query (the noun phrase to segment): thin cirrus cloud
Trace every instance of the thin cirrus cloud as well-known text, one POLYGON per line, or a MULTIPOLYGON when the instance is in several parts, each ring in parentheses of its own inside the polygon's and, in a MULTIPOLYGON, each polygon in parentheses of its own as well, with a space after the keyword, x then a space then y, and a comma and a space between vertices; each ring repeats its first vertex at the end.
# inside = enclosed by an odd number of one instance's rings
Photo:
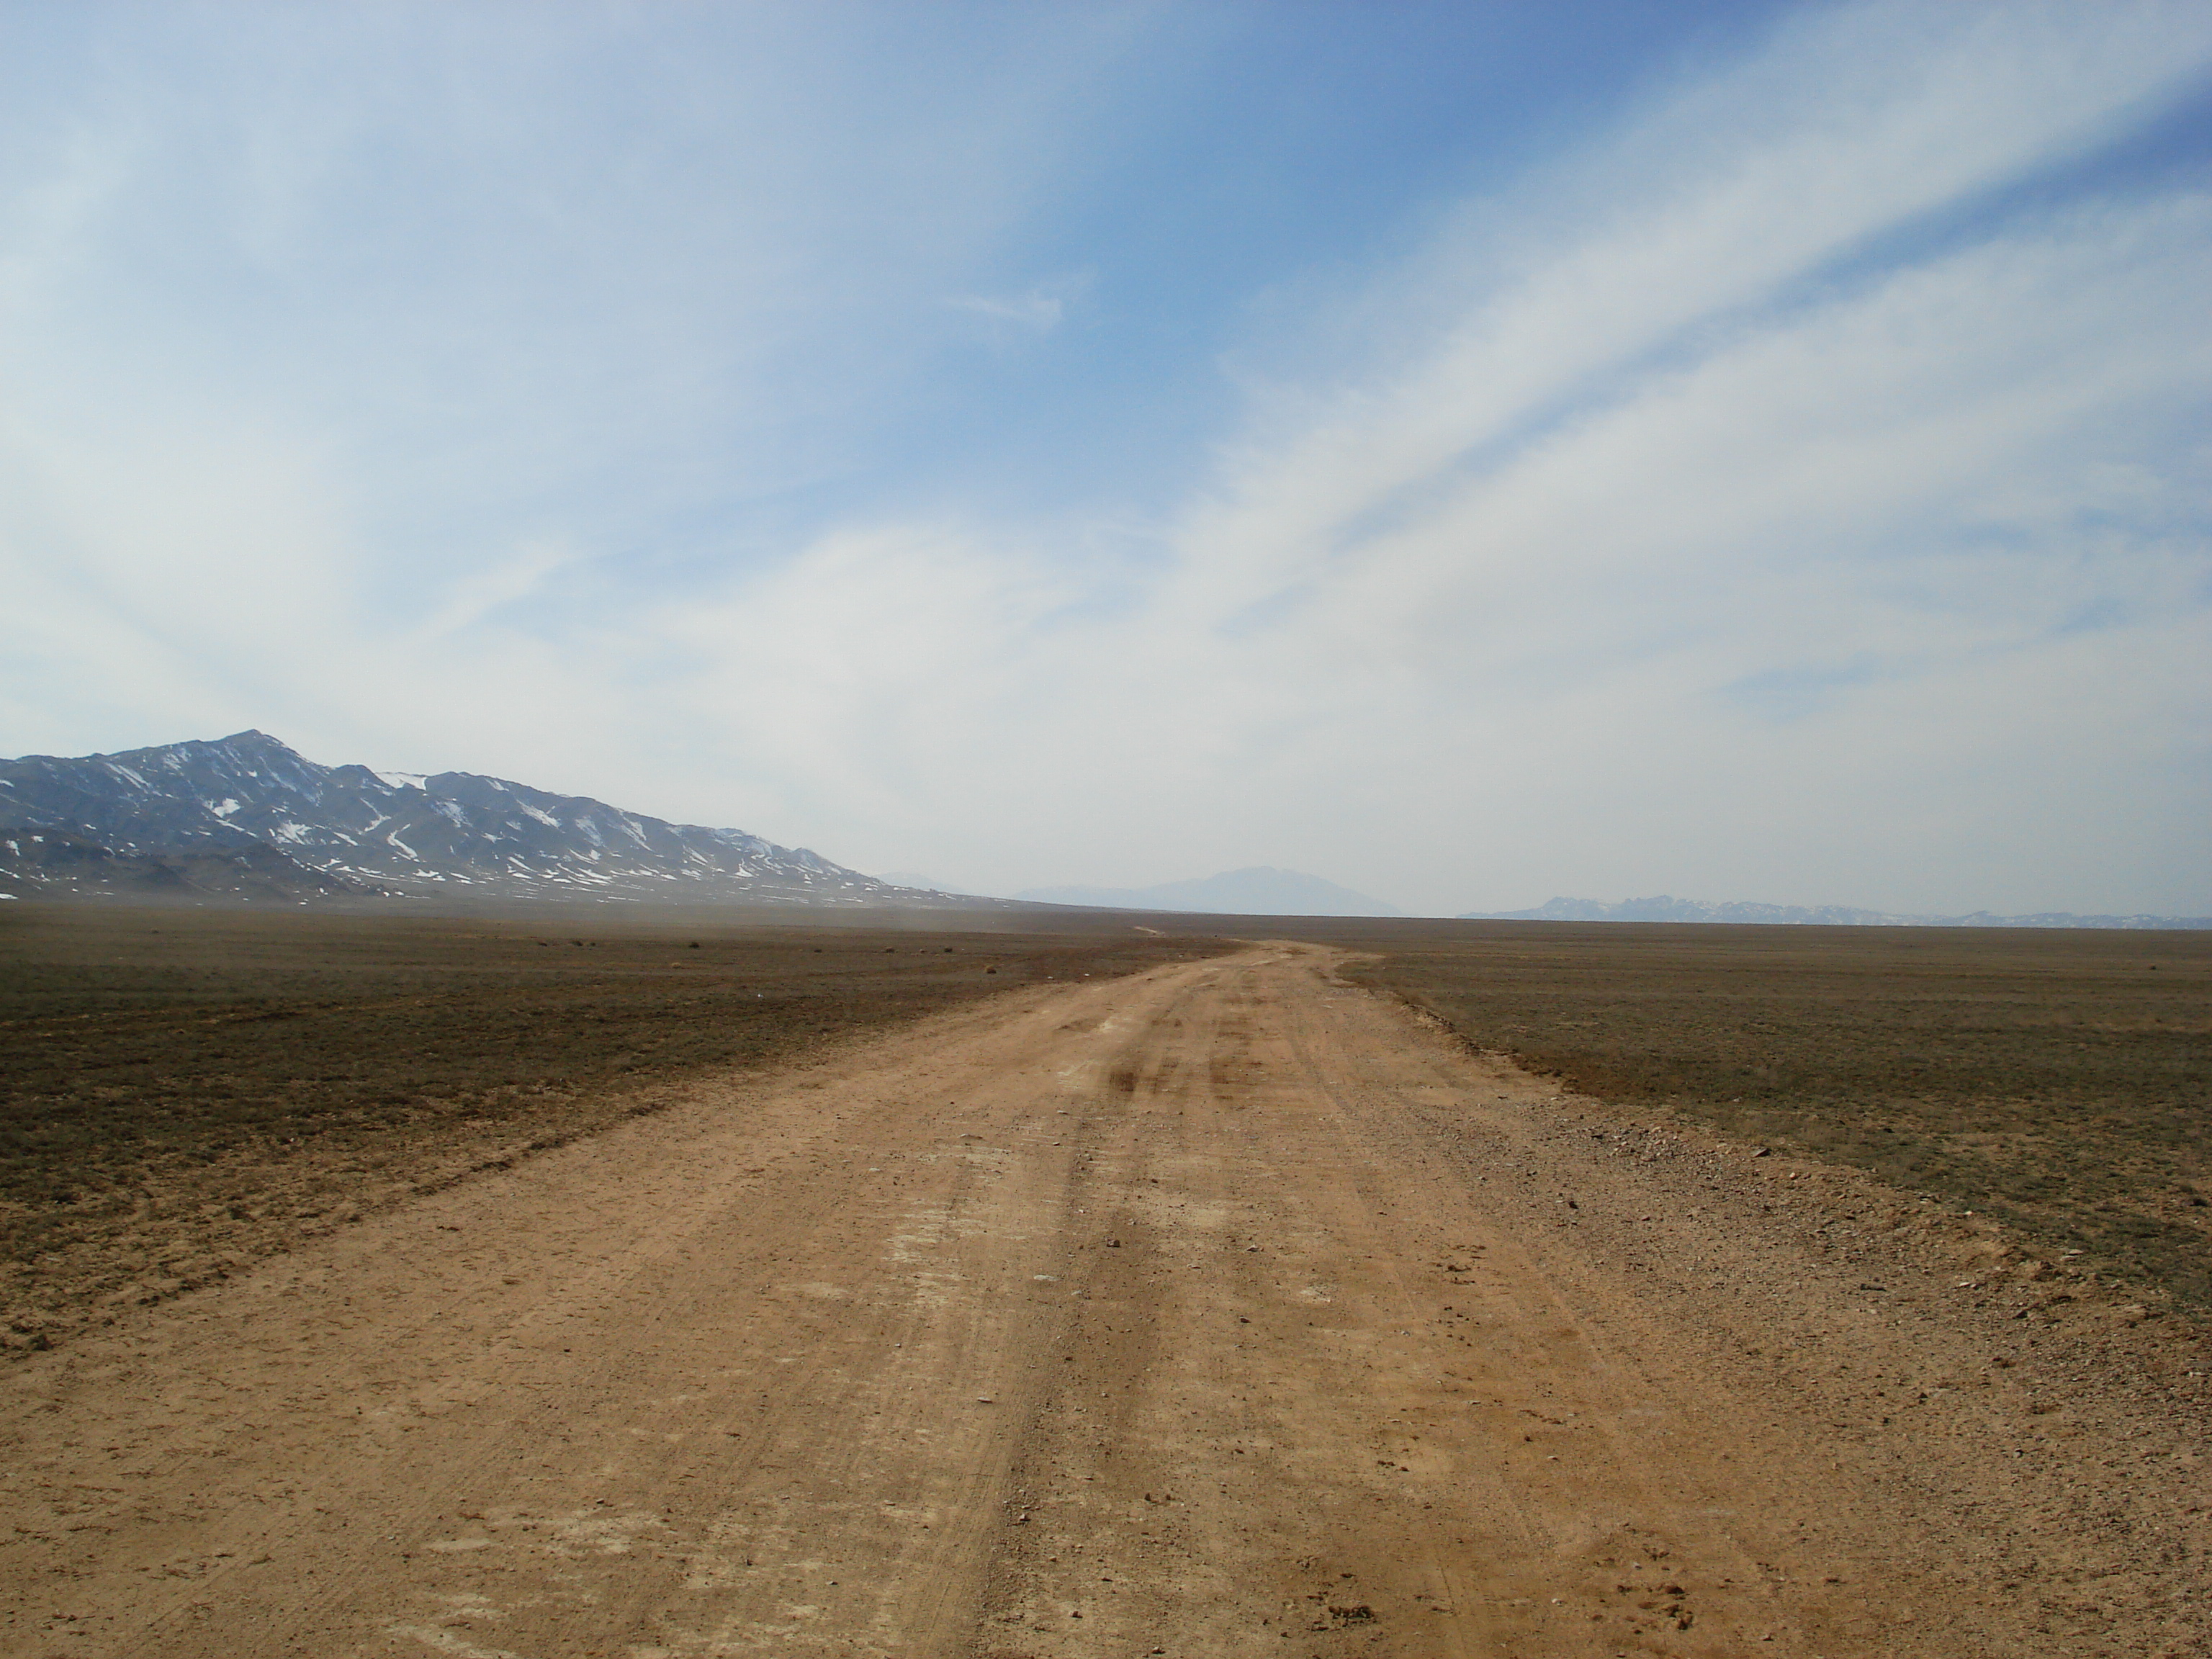
POLYGON ((1066 301, 1061 295, 1035 288, 1023 294, 1004 296, 972 295, 957 297, 947 302, 955 308, 985 318, 1041 332, 1051 331, 1060 324, 1066 313, 1066 301))
POLYGON ((1255 862, 1306 868, 1425 912, 1653 891, 1917 908, 2212 910, 2202 878, 2209 611, 2201 276, 2212 250, 2212 198, 2166 151, 2203 94, 2212 21, 2191 6, 1790 8, 1716 38, 1540 159, 1486 173, 1472 154, 1456 199, 1407 199, 1386 253, 1316 241, 1270 292, 1207 289, 1233 264, 1194 244, 1183 292, 1136 296, 1108 221, 1073 247, 1066 223, 1173 53, 1183 71, 1221 47, 1146 7, 1006 29, 996 55, 934 40, 944 97, 878 96, 895 52, 843 53, 785 10, 734 94, 678 51, 572 11, 459 105, 401 72, 364 83, 310 39, 294 90, 330 83, 313 119, 244 93, 183 161, 144 151, 167 117, 82 122, 8 210, 7 353, 27 392, 0 422, 15 676, 0 708, 21 731, 126 731, 152 707, 203 725, 280 726, 341 758, 498 769, 993 890, 1073 880, 1132 886, 1255 862), (1188 422, 1180 399, 1210 375, 1233 413, 1164 470, 1110 425, 1188 422), (160 221, 204 257, 197 300, 173 248, 161 285, 118 267, 162 189, 198 204, 160 221), (469 159, 458 182, 362 161, 398 108, 422 154, 469 159), (234 334, 178 312, 259 299, 269 337, 235 361, 204 354, 234 334), (1042 442, 1054 449, 1050 499, 997 485, 1042 442), (1169 315, 1231 319, 1165 359, 1169 315), (128 351, 152 365, 125 413, 112 398, 128 351), (611 126, 555 113, 586 97, 611 126))

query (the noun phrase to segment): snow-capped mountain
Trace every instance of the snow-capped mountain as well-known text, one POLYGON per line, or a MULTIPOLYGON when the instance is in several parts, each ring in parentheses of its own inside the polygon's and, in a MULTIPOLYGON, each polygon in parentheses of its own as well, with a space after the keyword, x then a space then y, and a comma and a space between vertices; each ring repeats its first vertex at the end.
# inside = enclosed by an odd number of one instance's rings
POLYGON ((362 895, 371 891, 358 882, 309 868, 264 842, 246 842, 235 848, 146 855, 123 854, 85 836, 59 829, 0 829, 0 898, 14 899, 33 896, 251 900, 295 902, 362 895))
POLYGON ((110 755, 0 760, 0 838, 14 837, 15 857, 0 860, 18 890, 63 884, 37 875, 52 866, 54 842, 24 840, 24 832, 57 832, 140 865, 173 866, 191 857, 250 852, 264 879, 276 873, 263 848, 299 868, 301 896, 338 890, 530 899, 589 897, 836 904, 952 902, 940 896, 915 894, 836 865, 806 849, 786 848, 739 830, 678 824, 500 779, 456 771, 424 776, 313 763, 268 734, 252 730, 216 741, 191 741, 110 755))

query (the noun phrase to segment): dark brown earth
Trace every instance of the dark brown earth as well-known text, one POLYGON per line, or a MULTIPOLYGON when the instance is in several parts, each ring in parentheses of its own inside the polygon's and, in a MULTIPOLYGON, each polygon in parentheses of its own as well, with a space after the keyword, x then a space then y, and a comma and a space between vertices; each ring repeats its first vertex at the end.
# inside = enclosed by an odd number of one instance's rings
POLYGON ((698 1073, 783 1062, 816 1046, 1035 982, 1112 975, 1224 948, 1219 942, 1114 931, 1060 935, 928 932, 893 926, 765 926, 740 912, 641 920, 636 912, 422 916, 16 903, 0 908, 0 1349, 35 1349, 82 1325, 228 1276, 308 1235, 486 1169, 496 1169, 665 1103, 671 1083, 698 1073))
POLYGON ((635 1074, 596 1073, 608 1127, 379 1207, 213 1283, 17 1356, 0 1396, 8 1540, 0 1552, 0 1651, 32 1656, 460 1655, 465 1659, 820 1653, 1059 1659, 1095 1655, 1899 1656, 2212 1655, 2211 1347, 2191 1316, 1991 1220, 1836 1164, 1725 1136, 1668 1107, 1613 1104, 1530 1072, 1355 977, 1389 969, 1334 949, 1280 942, 1122 972, 1072 965, 1103 939, 1043 945, 1028 982, 739 1063, 705 1060, 652 1074, 656 1110, 631 1115, 635 1074))
POLYGON ((1898 1188, 2001 1219, 2041 1254, 2078 1253, 2085 1265, 2212 1310, 2212 933, 2009 929, 1491 925, 1392 932, 1354 974, 1436 1013, 1468 1040, 1583 1092, 1861 1169, 1898 1188))

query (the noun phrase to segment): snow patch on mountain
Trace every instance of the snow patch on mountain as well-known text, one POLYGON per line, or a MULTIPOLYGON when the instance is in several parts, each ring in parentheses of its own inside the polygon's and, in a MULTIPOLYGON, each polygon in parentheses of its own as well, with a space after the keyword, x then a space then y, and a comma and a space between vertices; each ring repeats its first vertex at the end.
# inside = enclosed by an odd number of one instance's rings
POLYGON ((465 889, 517 900, 577 896, 843 905, 913 903, 922 896, 836 865, 806 848, 784 847, 741 830, 679 824, 501 779, 458 772, 423 775, 314 763, 267 733, 247 730, 218 740, 187 742, 114 755, 0 760, 0 826, 59 833, 128 860, 167 859, 250 847, 298 869, 309 891, 325 877, 339 890, 414 894, 465 889))

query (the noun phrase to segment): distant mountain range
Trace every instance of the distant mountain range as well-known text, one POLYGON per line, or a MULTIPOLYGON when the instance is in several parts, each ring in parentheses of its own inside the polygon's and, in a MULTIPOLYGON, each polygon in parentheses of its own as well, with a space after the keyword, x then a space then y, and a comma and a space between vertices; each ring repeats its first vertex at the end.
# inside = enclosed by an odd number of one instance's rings
POLYGON ((1506 913, 1468 912, 1460 919, 1560 921, 1611 921, 1788 925, 1960 927, 2133 929, 2212 929, 2212 919, 2131 915, 2083 915, 2063 912, 2002 916, 1984 912, 1961 915, 1905 915, 1835 906, 1809 908, 1759 903, 1698 901, 1661 896, 1614 903, 1556 896, 1537 908, 1506 913))
POLYGON ((303 901, 351 896, 462 895, 513 900, 716 901, 815 905, 990 905, 1004 902, 920 894, 739 830, 681 825, 496 778, 453 771, 428 776, 311 763, 270 735, 251 730, 222 738, 75 758, 34 756, 0 763, 0 896, 157 895, 303 901))
MULTIPOLYGON (((301 902, 413 895, 498 899, 1003 908, 1015 902, 1249 915, 1399 916, 1395 907, 1316 876, 1265 866, 1139 888, 1065 886, 1027 890, 1012 902, 940 889, 920 877, 877 878, 740 830, 675 823, 497 778, 455 771, 424 776, 313 763, 267 733, 249 730, 216 741, 191 741, 108 755, 0 760, 0 899, 71 895, 301 902)), ((2067 915, 1931 916, 1850 908, 1683 900, 1664 896, 1613 903, 1559 897, 1529 911, 1468 914, 1468 920, 2212 929, 2212 918, 2067 915)))
POLYGON ((1066 885, 1024 890, 1015 896, 1030 902, 1164 911, 1258 915, 1395 916, 1404 914, 1392 906, 1317 877, 1293 871, 1262 866, 1225 872, 1206 878, 1171 882, 1139 889, 1066 885))

